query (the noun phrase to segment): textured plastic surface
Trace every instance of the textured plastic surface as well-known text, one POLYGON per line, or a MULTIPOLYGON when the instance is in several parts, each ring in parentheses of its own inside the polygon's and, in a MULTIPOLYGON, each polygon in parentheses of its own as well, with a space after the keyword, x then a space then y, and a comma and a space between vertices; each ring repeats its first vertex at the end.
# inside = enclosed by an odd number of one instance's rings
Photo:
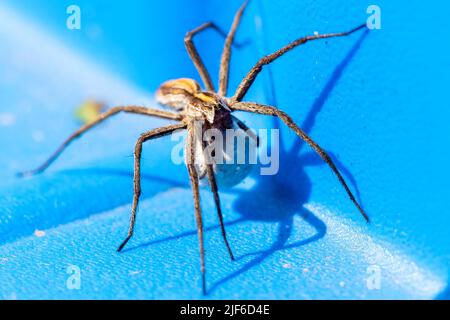
MULTIPOLYGON (((430 6, 422 1, 377 1, 382 10, 382 30, 340 39, 310 43, 286 55, 271 67, 276 97, 270 90, 268 69, 256 82, 247 99, 270 103, 274 101, 331 153, 356 189, 373 223, 366 225, 327 168, 287 130, 281 131, 284 145, 277 177, 252 176, 236 188, 221 194, 231 244, 238 259, 231 263, 221 239, 211 195, 205 189, 201 194, 207 231, 206 251, 208 298, 260 298, 279 299, 316 298, 335 299, 390 298, 417 299, 448 298, 450 243, 448 204, 449 138, 447 120, 449 101, 447 90, 450 74, 450 47, 442 37, 450 31, 445 18, 450 5, 430 6), (372 291, 369 284, 373 270, 380 270, 380 288, 372 291)), ((196 75, 182 46, 184 32, 211 18, 227 29, 240 1, 206 1, 193 5, 182 1, 160 2, 130 1, 126 7, 113 2, 106 6, 98 1, 78 1, 83 13, 83 30, 71 32, 65 28, 65 2, 34 1, 32 5, 4 0, 0 6, 0 273, 0 298, 95 298, 169 298, 201 298, 199 263, 193 206, 185 167, 171 164, 169 138, 151 142, 144 147, 143 194, 134 237, 123 254, 114 252, 127 232, 132 191, 132 151, 138 134, 167 122, 131 116, 117 116, 73 144, 46 174, 25 180, 16 179, 13 173, 40 164, 77 125, 72 110, 88 97, 114 104, 154 105, 151 92, 166 78, 196 75), (77 266, 81 272, 81 289, 71 291, 67 285, 69 266, 77 266)), ((231 89, 258 58, 307 33, 347 30, 366 20, 369 1, 256 1, 252 2, 236 38, 245 45, 233 53, 231 89)), ((222 39, 210 31, 197 40, 209 69, 217 71, 222 39)), ((242 114, 247 123, 257 127, 278 126, 270 119, 242 114)))

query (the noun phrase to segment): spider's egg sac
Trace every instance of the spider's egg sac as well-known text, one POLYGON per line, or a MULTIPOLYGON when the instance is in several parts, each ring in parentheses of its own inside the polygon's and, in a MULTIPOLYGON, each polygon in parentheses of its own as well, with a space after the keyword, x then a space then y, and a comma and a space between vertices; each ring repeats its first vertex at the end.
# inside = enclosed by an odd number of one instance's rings
POLYGON ((212 163, 215 174, 217 184, 220 189, 229 188, 239 183, 245 179, 256 165, 257 161, 257 144, 254 138, 250 136, 233 122, 233 128, 227 132, 222 132, 222 143, 215 143, 213 148, 209 143, 205 150, 202 147, 202 142, 199 138, 196 143, 196 166, 199 176, 201 185, 208 185, 208 178, 206 168, 205 154, 203 152, 211 154, 212 163), (229 132, 233 132, 232 136, 229 132))

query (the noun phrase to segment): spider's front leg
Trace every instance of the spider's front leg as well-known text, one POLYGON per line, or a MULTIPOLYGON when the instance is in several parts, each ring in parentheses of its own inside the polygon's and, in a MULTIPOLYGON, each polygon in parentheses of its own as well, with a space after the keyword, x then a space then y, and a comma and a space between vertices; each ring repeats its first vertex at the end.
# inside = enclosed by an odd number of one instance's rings
POLYGON ((224 46, 222 53, 220 64, 219 77, 219 89, 218 94, 222 96, 226 96, 228 87, 229 77, 229 71, 231 56, 231 47, 234 41, 235 35, 238 28, 243 15, 244 11, 248 4, 248 0, 246 0, 240 8, 235 15, 231 28, 226 38, 224 46))
POLYGON ((353 194, 339 171, 327 153, 313 140, 293 121, 291 117, 284 112, 274 107, 248 102, 236 102, 231 105, 231 109, 237 111, 242 111, 260 114, 264 115, 277 116, 291 129, 313 149, 331 169, 337 177, 340 183, 346 191, 350 199, 360 212, 367 222, 369 222, 369 218, 356 200, 353 194))
POLYGON ((83 126, 72 134, 63 143, 42 165, 33 170, 23 172, 16 174, 20 177, 29 176, 35 175, 41 173, 47 169, 61 154, 73 141, 80 137, 85 133, 107 119, 122 112, 129 113, 151 116, 172 120, 181 120, 181 115, 176 113, 170 112, 138 106, 118 106, 110 109, 104 113, 103 113, 94 121, 83 126))
POLYGON ((141 181, 140 169, 141 165, 140 164, 141 159, 142 147, 143 143, 149 140, 159 138, 169 134, 177 130, 186 128, 186 124, 182 123, 179 123, 155 129, 141 135, 137 142, 135 147, 134 158, 134 191, 133 200, 130 223, 128 234, 125 239, 119 247, 117 251, 120 252, 131 238, 133 234, 135 223, 136 213, 141 192, 140 179, 141 181))
POLYGON ((259 73, 262 71, 263 67, 270 64, 282 56, 286 53, 310 41, 331 38, 348 36, 358 31, 366 28, 366 24, 361 25, 349 31, 345 32, 325 34, 319 34, 310 36, 306 36, 298 39, 292 42, 280 49, 260 59, 241 82, 231 100, 235 102, 243 101, 242 100, 254 82, 259 73))
POLYGON ((187 33, 184 40, 187 51, 197 70, 207 90, 213 92, 215 91, 213 82, 212 82, 211 77, 204 64, 193 42, 194 36, 208 29, 212 29, 216 31, 225 38, 225 42, 221 58, 219 76, 219 95, 225 96, 227 91, 229 71, 229 65, 231 57, 231 48, 234 42, 235 34, 240 22, 243 13, 249 1, 247 0, 241 7, 236 14, 231 28, 228 35, 213 22, 208 22, 201 25, 195 29, 187 33))
POLYGON ((214 92, 214 86, 212 82, 211 77, 204 64, 193 41, 193 37, 198 34, 208 29, 212 29, 217 31, 222 35, 224 35, 223 31, 215 24, 212 22, 208 22, 201 25, 195 29, 191 31, 187 32, 187 33, 184 39, 185 44, 187 51, 197 70, 205 86, 209 91, 214 92))

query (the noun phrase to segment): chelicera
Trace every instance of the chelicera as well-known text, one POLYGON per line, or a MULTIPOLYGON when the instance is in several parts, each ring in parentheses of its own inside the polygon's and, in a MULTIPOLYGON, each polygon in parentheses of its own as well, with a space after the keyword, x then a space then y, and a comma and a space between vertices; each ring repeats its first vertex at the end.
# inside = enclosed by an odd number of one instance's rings
MULTIPOLYGON (((228 88, 229 70, 232 47, 235 35, 248 1, 246 1, 237 12, 230 30, 226 36, 214 23, 208 22, 187 33, 184 40, 189 55, 199 73, 204 85, 204 90, 196 80, 183 78, 169 81, 162 84, 156 94, 157 101, 164 106, 170 107, 171 111, 166 111, 139 106, 120 106, 114 107, 102 114, 94 121, 85 125, 71 135, 46 162, 34 170, 21 173, 22 177, 41 173, 50 166, 69 144, 84 133, 110 117, 123 112, 155 117, 176 121, 177 123, 154 129, 142 134, 136 142, 134 153, 134 193, 128 235, 118 248, 119 252, 123 249, 132 236, 134 228, 137 208, 141 192, 140 180, 142 144, 147 141, 168 135, 177 130, 187 130, 186 149, 186 163, 192 188, 199 243, 203 293, 206 293, 203 228, 199 189, 199 180, 203 178, 207 179, 214 197, 223 238, 231 259, 234 258, 225 230, 218 191, 218 184, 216 180, 217 166, 208 159, 197 159, 203 156, 207 157, 204 153, 195 151, 199 148, 202 150, 207 147, 207 142, 200 140, 204 130, 214 128, 223 132, 227 129, 236 128, 249 132, 245 124, 232 114, 236 111, 241 111, 278 117, 316 152, 335 174, 351 200, 368 223, 369 218, 356 200, 338 169, 324 150, 314 141, 284 112, 273 106, 243 101, 244 97, 263 67, 271 63, 289 51, 310 41, 335 37, 343 37, 365 28, 365 24, 346 32, 326 34, 316 34, 300 38, 271 54, 260 59, 241 82, 233 96, 227 98, 228 88), (193 38, 202 31, 212 28, 225 36, 225 42, 221 59, 219 75, 219 87, 216 92, 210 76, 193 42, 193 38), (203 166, 196 165, 199 161, 203 166)), ((237 180, 242 180, 244 176, 240 176, 237 180)), ((250 137, 257 140, 255 136, 250 137)))

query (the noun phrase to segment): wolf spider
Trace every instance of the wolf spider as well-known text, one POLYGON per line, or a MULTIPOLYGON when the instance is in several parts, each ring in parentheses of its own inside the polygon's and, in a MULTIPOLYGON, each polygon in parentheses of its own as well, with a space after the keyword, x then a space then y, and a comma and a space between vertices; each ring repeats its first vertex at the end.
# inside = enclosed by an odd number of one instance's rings
POLYGON ((193 193, 196 221, 198 232, 203 293, 206 293, 203 229, 200 204, 199 179, 206 178, 213 193, 223 239, 230 256, 234 260, 233 254, 227 239, 221 208, 216 175, 216 167, 215 163, 205 162, 201 170, 194 163, 198 156, 195 147, 206 148, 205 142, 198 142, 197 129, 204 131, 209 128, 218 128, 223 132, 229 128, 239 128, 247 132, 246 125, 231 114, 236 111, 241 111, 278 117, 314 150, 332 170, 347 193, 350 199, 368 223, 369 218, 356 200, 336 166, 326 152, 303 131, 296 124, 286 113, 272 106, 242 101, 247 92, 264 66, 268 65, 289 51, 312 40, 346 36, 364 28, 364 24, 347 32, 324 34, 317 34, 300 38, 271 54, 260 59, 241 82, 231 98, 226 97, 229 79, 229 69, 232 47, 235 35, 248 1, 246 1, 236 13, 230 31, 226 34, 212 22, 206 23, 187 33, 184 40, 187 51, 197 70, 205 86, 205 90, 193 79, 178 79, 165 82, 158 89, 156 95, 157 101, 162 105, 172 108, 173 112, 160 110, 139 106, 117 106, 102 114, 94 121, 83 126, 75 132, 40 166, 34 170, 21 173, 22 177, 40 173, 49 167, 69 144, 84 133, 113 115, 123 112, 174 120, 178 123, 154 129, 142 134, 136 142, 134 153, 134 193, 128 235, 116 251, 121 251, 133 235, 137 208, 141 192, 140 180, 141 158, 142 146, 144 142, 171 134, 176 130, 187 129, 186 154, 186 162, 193 193), (193 42, 193 38, 198 34, 207 29, 213 29, 226 38, 221 58, 219 76, 219 88, 216 92, 210 76, 193 42), (199 128, 194 124, 198 121, 202 121, 203 125, 199 128))

